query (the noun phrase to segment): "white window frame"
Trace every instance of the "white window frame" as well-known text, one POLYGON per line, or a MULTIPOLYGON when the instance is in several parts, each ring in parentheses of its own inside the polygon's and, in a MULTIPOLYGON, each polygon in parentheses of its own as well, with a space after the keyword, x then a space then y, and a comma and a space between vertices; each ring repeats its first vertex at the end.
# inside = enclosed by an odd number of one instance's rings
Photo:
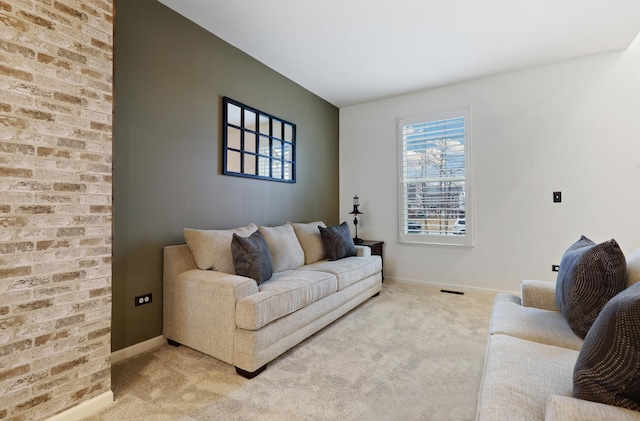
POLYGON ((431 111, 407 118, 398 118, 397 132, 398 146, 398 230, 400 243, 447 245, 469 247, 474 246, 473 201, 472 168, 472 141, 471 106, 469 105, 452 109, 431 111), (439 121, 464 117, 464 148, 465 170, 464 179, 465 183, 464 198, 465 222, 465 235, 450 235, 409 232, 405 217, 407 210, 405 187, 409 179, 405 180, 404 127, 409 125, 439 121))

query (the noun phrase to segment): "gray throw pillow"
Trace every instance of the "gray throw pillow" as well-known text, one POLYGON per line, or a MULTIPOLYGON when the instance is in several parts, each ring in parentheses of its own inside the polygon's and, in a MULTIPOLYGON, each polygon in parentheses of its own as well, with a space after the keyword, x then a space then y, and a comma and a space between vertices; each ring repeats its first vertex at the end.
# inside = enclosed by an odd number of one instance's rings
POLYGON ((234 233, 232 241, 231 248, 236 274, 254 279, 258 284, 271 278, 273 273, 273 266, 272 259, 269 247, 263 235, 260 231, 256 231, 248 237, 242 237, 234 233))
POLYGON ((327 257, 330 260, 337 260, 342 258, 356 255, 356 250, 350 232, 350 231, 346 221, 339 225, 330 227, 318 226, 327 257))
POLYGON ((558 307, 573 331, 579 337, 584 338, 598 315, 606 303, 626 287, 626 259, 615 239, 598 244, 583 236, 579 240, 568 248, 562 258, 556 284, 556 300, 558 307))
POLYGON ((576 398, 618 406, 634 410, 640 410, 640 283, 628 288, 609 301, 602 310, 586 337, 575 366, 573 378, 574 383, 573 394, 576 398))

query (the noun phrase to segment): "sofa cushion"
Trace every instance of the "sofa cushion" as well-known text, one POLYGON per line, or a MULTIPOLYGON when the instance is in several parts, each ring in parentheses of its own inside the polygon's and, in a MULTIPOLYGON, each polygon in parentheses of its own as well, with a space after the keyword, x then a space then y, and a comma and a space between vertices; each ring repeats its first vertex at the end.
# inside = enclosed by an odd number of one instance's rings
POLYGON ((259 226, 258 228, 264 236, 269 246, 273 262, 273 272, 279 272, 296 268, 304 264, 304 253, 291 224, 286 224, 281 226, 271 227, 259 226))
POLYGON ((310 264, 326 258, 326 254, 318 226, 327 227, 322 220, 310 223, 291 223, 294 229, 296 235, 304 252, 305 259, 303 264, 310 264))
POLYGON ((346 221, 339 225, 330 227, 317 226, 320 232, 326 255, 329 260, 337 260, 342 258, 356 255, 355 245, 352 240, 349 228, 346 221))
POLYGON ((260 292, 239 300, 236 305, 236 324, 239 329, 256 330, 286 315, 294 312, 337 291, 337 280, 335 276, 328 273, 291 270, 274 273, 271 279, 259 285, 260 292))
POLYGON ((583 339, 577 336, 571 329, 561 313, 532 307, 525 307, 520 304, 520 298, 511 294, 503 293, 497 295, 493 307, 490 329, 490 334, 504 334, 535 342, 562 347, 579 351, 582 347, 583 339))
POLYGON ((483 377, 479 394, 477 417, 477 421, 498 420, 543 420, 547 399, 554 394, 571 397, 572 383, 572 371, 579 351, 554 346, 541 344, 506 335, 490 335, 483 377))
POLYGON ((271 278, 273 271, 272 259, 269 247, 264 237, 260 231, 256 231, 248 237, 241 237, 234 232, 231 247, 236 274, 254 279, 258 284, 271 278))
POLYGON ((627 256, 627 286, 630 286, 636 283, 640 282, 640 249, 638 249, 633 252, 627 256))
POLYGON ((640 284, 636 284, 623 291, 606 304, 587 335, 575 366, 573 397, 613 405, 640 411, 640 284))
POLYGON ((640 420, 640 412, 624 409, 619 407, 562 396, 552 395, 547 402, 545 417, 545 421, 567 421, 571 420, 588 421, 601 421, 605 420, 616 421, 636 421, 640 420))
POLYGON ((558 307, 575 333, 583 339, 604 305, 626 286, 626 263, 625 258, 618 244, 614 239, 597 245, 584 236, 579 240, 569 247, 562 258, 556 284, 556 299, 558 307))
POLYGON ((257 226, 252 223, 244 227, 227 230, 204 230, 185 228, 183 232, 186 242, 192 252, 195 262, 199 269, 206 270, 211 269, 232 274, 236 274, 231 251, 231 245, 233 234, 235 233, 243 237, 247 237, 257 230, 257 226))
POLYGON ((334 261, 323 260, 309 265, 302 266, 299 270, 318 271, 330 273, 336 276, 338 283, 338 290, 342 290, 359 281, 382 271, 382 262, 380 256, 358 257, 353 256, 334 261))

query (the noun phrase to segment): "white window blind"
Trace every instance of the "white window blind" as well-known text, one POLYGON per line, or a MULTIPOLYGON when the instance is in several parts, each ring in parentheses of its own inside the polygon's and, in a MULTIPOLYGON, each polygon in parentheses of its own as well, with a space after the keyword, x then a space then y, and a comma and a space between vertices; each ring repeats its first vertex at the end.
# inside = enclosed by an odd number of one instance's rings
POLYGON ((400 173, 400 242, 410 242, 467 245, 472 245, 470 226, 469 198, 470 194, 469 129, 470 125, 469 108, 465 108, 436 114, 422 116, 417 118, 399 120, 400 173))

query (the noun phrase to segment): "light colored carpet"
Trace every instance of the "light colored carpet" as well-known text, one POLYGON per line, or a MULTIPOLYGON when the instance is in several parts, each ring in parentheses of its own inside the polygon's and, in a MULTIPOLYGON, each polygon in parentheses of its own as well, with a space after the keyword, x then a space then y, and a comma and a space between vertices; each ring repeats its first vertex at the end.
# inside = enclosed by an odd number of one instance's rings
POLYGON ((87 420, 317 420, 409 420, 458 421, 474 419, 487 339, 490 313, 494 295, 477 293, 453 296, 428 287, 385 283, 381 293, 270 363, 263 373, 250 381, 238 376, 232 366, 183 346, 177 348, 165 345, 112 366, 112 386, 115 396, 115 403, 87 420))

